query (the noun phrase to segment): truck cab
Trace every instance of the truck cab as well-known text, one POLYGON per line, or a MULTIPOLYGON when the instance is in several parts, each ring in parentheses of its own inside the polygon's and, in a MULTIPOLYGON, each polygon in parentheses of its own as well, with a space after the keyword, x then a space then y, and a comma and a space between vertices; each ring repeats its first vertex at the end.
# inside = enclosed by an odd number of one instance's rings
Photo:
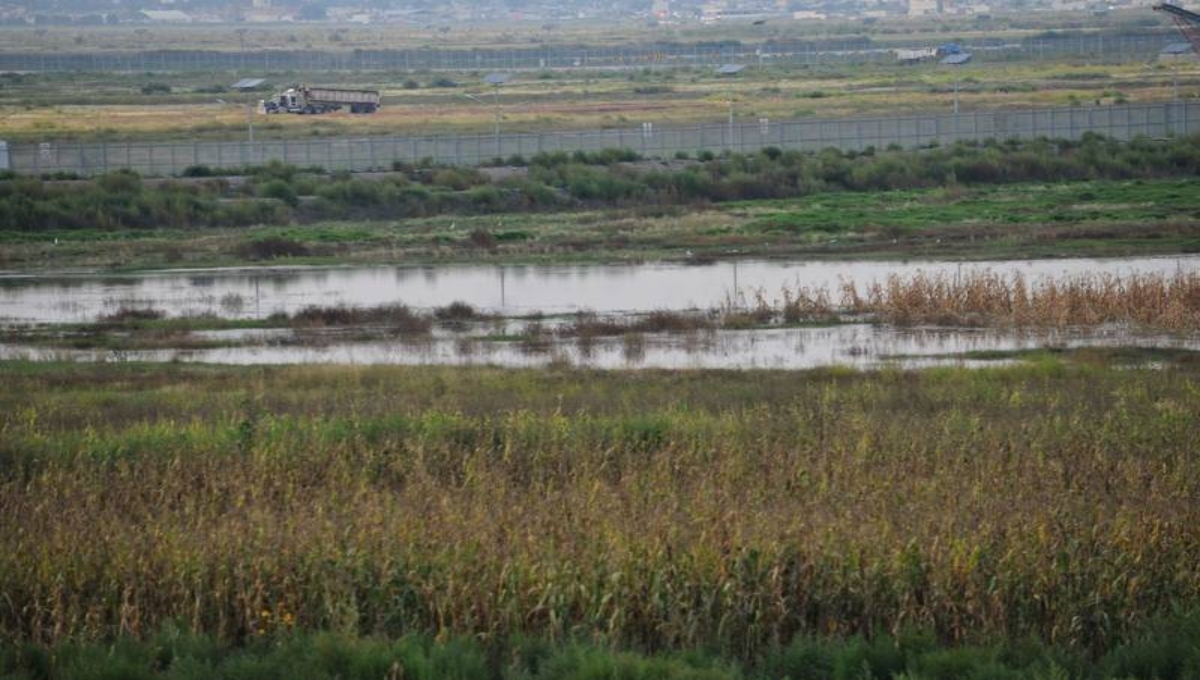
POLYGON ((294 88, 290 88, 277 94, 275 98, 265 102, 265 111, 268 113, 308 113, 308 105, 303 92, 294 88))

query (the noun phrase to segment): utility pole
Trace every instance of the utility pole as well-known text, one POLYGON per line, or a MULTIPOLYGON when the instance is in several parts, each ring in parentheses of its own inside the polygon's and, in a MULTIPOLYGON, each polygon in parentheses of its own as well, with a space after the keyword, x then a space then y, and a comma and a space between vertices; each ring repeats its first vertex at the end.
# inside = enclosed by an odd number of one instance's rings
POLYGON ((500 83, 494 83, 494 102, 495 106, 494 121, 494 137, 497 158, 501 155, 500 138, 500 131, 501 113, 499 95, 500 87, 500 83))
POLYGON ((499 95, 500 87, 512 77, 512 74, 504 73, 494 73, 487 75, 484 79, 485 83, 493 86, 495 115, 494 113, 494 132, 495 152, 496 158, 501 156, 501 147, 500 130, 501 112, 499 95))

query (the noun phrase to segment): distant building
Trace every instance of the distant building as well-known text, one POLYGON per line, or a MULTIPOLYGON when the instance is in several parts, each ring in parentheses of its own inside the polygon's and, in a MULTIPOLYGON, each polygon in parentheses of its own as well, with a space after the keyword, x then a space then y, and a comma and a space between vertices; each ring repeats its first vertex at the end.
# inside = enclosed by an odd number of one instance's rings
POLYGON ((908 16, 918 16, 935 15, 941 13, 941 4, 940 0, 908 0, 908 16))
POLYGON ((286 10, 262 9, 246 12, 243 18, 245 22, 256 23, 282 23, 293 22, 297 19, 291 11, 286 10))

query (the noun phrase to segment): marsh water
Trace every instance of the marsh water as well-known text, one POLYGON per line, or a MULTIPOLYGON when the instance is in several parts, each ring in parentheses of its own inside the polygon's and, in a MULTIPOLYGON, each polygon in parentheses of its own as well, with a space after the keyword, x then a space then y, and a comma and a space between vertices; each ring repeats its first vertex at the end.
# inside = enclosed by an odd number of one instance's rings
MULTIPOLYGON (((136 274, 0 275, 0 322, 7 326, 92 321, 123 308, 153 308, 169 316, 212 315, 227 318, 263 318, 275 313, 293 313, 310 305, 364 307, 398 303, 423 311, 462 301, 481 311, 509 317, 535 314, 558 315, 587 311, 610 315, 713 308, 741 304, 760 295, 775 300, 785 288, 825 288, 834 293, 849 282, 861 290, 890 276, 923 273, 968 276, 976 272, 1019 273, 1034 285, 1040 279, 1086 274, 1185 274, 1200 268, 1200 255, 1172 257, 993 261, 965 263, 922 261, 732 261, 709 264, 653 263, 630 265, 466 265, 427 267, 264 268, 151 272, 136 274)), ((13 345, 0 345, 0 358, 108 360, 195 361, 228 363, 469 364, 536 366, 554 363, 606 368, 806 368, 825 365, 871 366, 887 360, 916 364, 966 352, 1094 345, 1132 345, 1200 349, 1197 337, 1137 333, 1121 328, 1027 333, 935 328, 895 328, 883 325, 850 324, 824 328, 772 328, 749 331, 716 331, 579 340, 554 338, 534 348, 518 342, 498 342, 459 332, 438 332, 427 338, 347 341, 335 334, 297 343, 286 330, 237 338, 244 345, 202 350, 181 349, 123 352, 57 350, 13 345)))
POLYGON ((1200 350, 1200 339, 1160 334, 1136 334, 1120 328, 1083 332, 1060 331, 1015 334, 974 329, 904 328, 857 324, 820 328, 782 328, 741 331, 719 331, 682 335, 653 335, 587 340, 556 339, 534 348, 519 342, 499 342, 476 338, 401 340, 353 342, 336 341, 292 344, 271 339, 261 344, 210 349, 165 349, 129 351, 52 349, 0 344, 0 359, 113 362, 128 361, 174 361, 247 365, 251 364, 436 365, 490 365, 516 367, 573 366, 602 369, 803 369, 830 366, 869 368, 890 365, 908 368, 935 365, 995 365, 995 360, 972 359, 969 352, 1098 346, 1134 346, 1200 350))
POLYGON ((921 261, 732 261, 709 264, 659 263, 608 265, 465 265, 421 267, 267 268, 168 271, 115 275, 0 275, 0 322, 89 322, 124 307, 159 309, 168 316, 209 314, 229 318, 261 318, 277 312, 292 313, 309 305, 366 307, 398 303, 422 310, 464 301, 479 310, 509 316, 535 313, 558 314, 586 310, 601 313, 631 313, 661 310, 710 309, 737 297, 761 292, 773 298, 785 287, 825 287, 834 292, 843 281, 851 281, 861 288, 894 274, 907 275, 919 272, 967 275, 974 271, 1019 272, 1030 278, 1084 274, 1172 273, 1200 268, 1200 254, 1176 257, 991 261, 968 263, 921 261))

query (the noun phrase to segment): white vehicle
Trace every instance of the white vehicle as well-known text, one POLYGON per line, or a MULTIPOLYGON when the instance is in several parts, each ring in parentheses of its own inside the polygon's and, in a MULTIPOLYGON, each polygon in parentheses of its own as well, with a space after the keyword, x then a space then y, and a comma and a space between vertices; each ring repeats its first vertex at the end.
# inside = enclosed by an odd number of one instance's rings
POLYGON ((359 114, 374 113, 380 107, 380 93, 376 90, 363 90, 300 86, 296 86, 279 93, 263 102, 265 113, 282 113, 317 114, 340 110, 344 107, 348 108, 350 113, 359 114))

